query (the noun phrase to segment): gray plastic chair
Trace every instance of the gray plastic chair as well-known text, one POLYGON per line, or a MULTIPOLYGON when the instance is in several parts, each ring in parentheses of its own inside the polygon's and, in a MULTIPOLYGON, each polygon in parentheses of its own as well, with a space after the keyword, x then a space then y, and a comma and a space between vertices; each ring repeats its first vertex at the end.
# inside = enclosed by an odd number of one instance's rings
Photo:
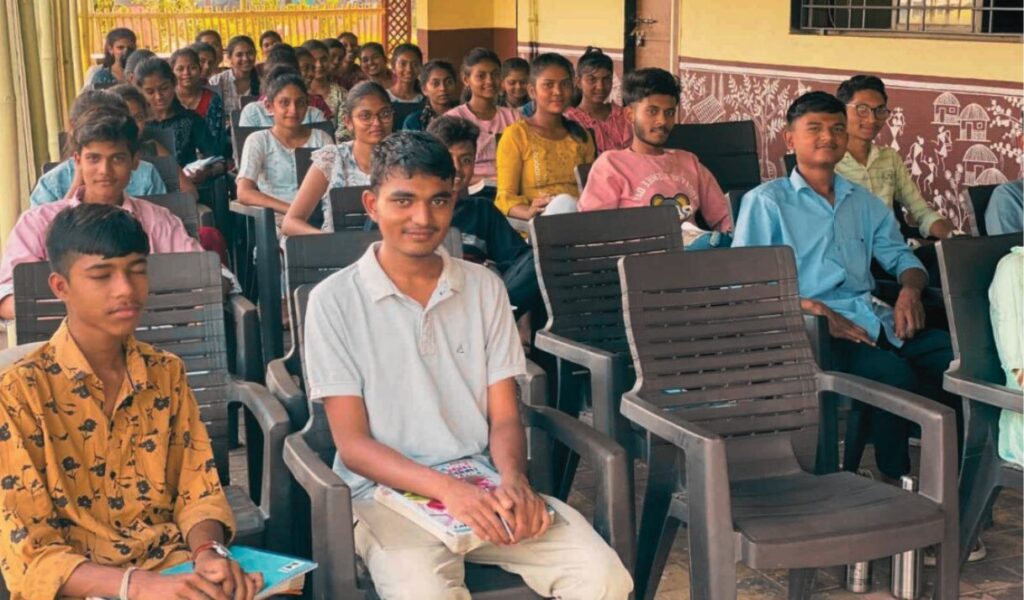
POLYGON ((164 183, 168 193, 175 193, 180 191, 180 183, 179 178, 180 168, 173 154, 168 156, 146 156, 142 159, 152 164, 158 173, 161 179, 164 183))
MULTIPOLYGON (((632 383, 633 378, 621 310, 621 291, 616 264, 621 256, 655 252, 681 251, 683 245, 677 210, 669 206, 600 211, 541 217, 531 221, 531 237, 534 241, 536 271, 549 318, 546 326, 535 335, 534 346, 558 358, 558 389, 556 407, 575 418, 582 408, 579 380, 572 372, 581 367, 587 369, 594 427, 626 448, 632 457, 642 457, 646 443, 619 413, 619 399, 632 383)), ((564 496, 571 485, 575 464, 569 457, 558 496, 564 496)))
POLYGON ((673 126, 666 144, 668 148, 687 150, 696 155, 701 162, 715 177, 722 190, 727 193, 733 190, 750 189, 761 184, 761 177, 756 132, 753 121, 744 121, 698 124, 677 124, 673 126))
POLYGON ((593 166, 593 163, 586 163, 575 166, 574 172, 580 195, 583 191, 585 189, 589 174, 593 166))
POLYGON ((249 136, 256 132, 270 128, 261 126, 249 127, 244 127, 239 125, 231 127, 231 135, 233 159, 236 165, 240 165, 241 158, 245 143, 249 136))
POLYGON ((627 335, 638 379, 633 389, 622 397, 622 414, 651 433, 653 447, 639 540, 636 573, 636 598, 652 598, 678 525, 685 520, 689 531, 691 597, 704 600, 736 597, 736 561, 757 569, 790 569, 790 598, 808 597, 814 568, 871 560, 937 544, 936 598, 956 598, 958 593, 955 417, 952 409, 911 394, 854 376, 820 370, 814 361, 799 303, 797 273, 790 247, 765 247, 629 256, 619 262, 627 335), (832 392, 860 400, 917 423, 922 431, 920 493, 912 493, 847 472, 813 475, 822 392, 832 392), (684 494, 675 494, 677 484, 685 487, 684 494))
MULTIPOLYGON (((320 566, 313 576, 313 599, 330 600, 341 598, 376 598, 369 576, 354 552, 352 502, 349 488, 331 468, 336 450, 321 402, 310 402, 311 418, 302 431, 289 435, 285 442, 285 461, 295 478, 308 495, 311 506, 312 557, 320 566)), ((550 494, 555 483, 550 464, 538 458, 549 456, 551 444, 564 444, 583 456, 594 469, 596 484, 594 527, 617 553, 625 565, 633 564, 633 521, 626 470, 627 455, 621 447, 578 421, 545 406, 545 372, 528 362, 528 373, 518 381, 524 423, 528 428, 532 460, 529 465, 530 480, 538 491, 550 494)), ((518 577, 495 567, 466 563, 466 583, 476 600, 539 598, 518 577)), ((302 285, 296 291, 294 298, 298 313, 300 337, 311 285, 302 285)))
POLYGON ((199 239, 198 233, 200 224, 199 219, 198 206, 196 200, 191 194, 180 192, 172 192, 165 194, 142 196, 140 198, 167 209, 181 220, 189 236, 199 239))
MULTIPOLYGON (((245 407, 249 456, 249 496, 240 487, 227 485, 225 490, 238 522, 237 541, 278 549, 287 549, 291 515, 281 477, 288 478, 281 456, 284 438, 290 431, 287 415, 281 405, 261 386, 231 378, 228 373, 228 349, 225 331, 223 292, 219 259, 214 252, 153 255, 149 257, 149 298, 136 335, 140 340, 177 355, 185 362, 188 378, 211 438, 216 465, 222 482, 229 483, 228 450, 228 414, 232 407, 245 407)), ((66 315, 65 305, 54 297, 47 282, 50 272, 49 263, 18 264, 14 271, 16 327, 18 339, 22 344, 49 340, 66 315)))
POLYGON ((1024 412, 1024 397, 1020 391, 1007 387, 993 336, 988 293, 997 264, 1013 247, 1021 243, 1020 233, 973 238, 952 238, 938 243, 937 250, 944 286, 943 292, 950 325, 954 359, 944 378, 944 388, 951 393, 960 395, 964 401, 965 442, 960 478, 960 562, 965 562, 1001 488, 1022 489, 1022 472, 1018 466, 1002 460, 998 454, 999 417, 1001 410, 1024 412))
POLYGON ((967 200, 963 204, 968 211, 968 222, 970 229, 970 233, 975 237, 988 235, 985 218, 987 209, 992 193, 998 185, 979 185, 968 187, 963 193, 967 200))
POLYGON ((363 192, 367 190, 369 186, 354 186, 330 189, 329 195, 335 231, 350 230, 362 230, 369 218, 362 203, 363 192))

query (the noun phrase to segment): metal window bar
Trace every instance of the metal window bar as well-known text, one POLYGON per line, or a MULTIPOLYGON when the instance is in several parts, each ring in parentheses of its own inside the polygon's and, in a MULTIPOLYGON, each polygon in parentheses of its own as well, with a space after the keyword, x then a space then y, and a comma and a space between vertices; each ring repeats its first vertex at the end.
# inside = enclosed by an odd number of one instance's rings
POLYGON ((881 32, 890 31, 910 34, 1000 36, 1024 34, 1024 5, 1002 6, 1000 0, 798 0, 801 29, 823 32, 881 32))

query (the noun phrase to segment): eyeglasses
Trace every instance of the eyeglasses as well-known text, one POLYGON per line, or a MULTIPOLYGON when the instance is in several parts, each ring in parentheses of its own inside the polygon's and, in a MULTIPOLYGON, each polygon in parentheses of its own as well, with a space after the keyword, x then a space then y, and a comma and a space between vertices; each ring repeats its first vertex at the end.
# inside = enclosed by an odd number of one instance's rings
POLYGON ((354 119, 362 123, 370 123, 376 119, 383 123, 392 121, 394 116, 394 111, 390 109, 384 109, 375 114, 368 111, 359 112, 353 115, 354 119))
POLYGON ((847 104, 848 107, 853 107, 857 115, 863 118, 866 118, 873 115, 877 120, 885 120, 890 116, 892 111, 885 105, 878 106, 873 108, 866 104, 847 104))

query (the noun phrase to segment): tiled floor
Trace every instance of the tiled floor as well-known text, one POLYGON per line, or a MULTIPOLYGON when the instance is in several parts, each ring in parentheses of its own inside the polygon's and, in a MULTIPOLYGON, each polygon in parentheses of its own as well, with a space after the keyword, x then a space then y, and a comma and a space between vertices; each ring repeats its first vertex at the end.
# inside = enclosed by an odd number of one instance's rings
MULTIPOLYGON (((960 597, 982 600, 1021 600, 1024 596, 1024 550, 1022 542, 1022 514, 1024 499, 1016 491, 1003 491, 994 508, 994 526, 982 534, 989 553, 984 560, 967 565, 961 573, 960 597)), ((852 594, 843 588, 844 571, 842 567, 817 571, 813 599, 846 600, 884 600, 893 598, 889 593, 889 559, 873 561, 873 590, 866 594, 852 594)), ((684 600, 689 598, 689 566, 686 530, 681 528, 674 545, 656 595, 657 600, 684 600)), ((738 564, 738 599, 743 600, 774 600, 787 598, 787 571, 756 571, 738 564)), ((593 473, 584 463, 576 477, 569 503, 586 515, 593 513, 593 473)), ((245 483, 245 456, 242 450, 232 451, 232 480, 245 483)), ((643 466, 639 464, 637 471, 639 507, 646 479, 643 466)), ((933 575, 934 569, 925 568, 925 598, 931 589, 928 581, 933 575)))

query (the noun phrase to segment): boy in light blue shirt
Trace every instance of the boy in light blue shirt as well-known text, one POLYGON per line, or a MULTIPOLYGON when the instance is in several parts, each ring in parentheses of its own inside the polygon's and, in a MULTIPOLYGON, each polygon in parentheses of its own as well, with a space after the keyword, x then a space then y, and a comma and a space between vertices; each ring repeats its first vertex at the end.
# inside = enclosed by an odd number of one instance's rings
MULTIPOLYGON (((786 142, 796 155, 797 165, 790 177, 768 182, 749 192, 743 200, 733 246, 787 245, 794 249, 803 311, 826 318, 832 340, 832 359, 839 370, 889 384, 957 408, 959 420, 959 400, 940 389, 943 375, 953 357, 948 332, 926 328, 921 293, 929 280, 926 271, 902 238, 893 211, 862 187, 835 173, 835 165, 843 158, 847 147, 846 106, 826 92, 810 92, 796 99, 787 112, 786 142), (870 272, 873 257, 903 285, 894 307, 871 296, 876 284, 870 272)), ((910 422, 856 402, 854 408, 870 426, 878 467, 885 479, 894 482, 910 470, 908 447, 910 422)), ((843 468, 856 471, 861 456, 847 455, 843 468)))
MULTIPOLYGON (((75 179, 75 165, 74 160, 69 158, 59 164, 39 178, 30 196, 30 202, 33 207, 58 201, 68 196, 75 179)), ((137 168, 132 172, 130 181, 125 191, 129 196, 136 197, 156 195, 167 193, 167 188, 158 171, 152 164, 144 160, 139 160, 137 168)))

